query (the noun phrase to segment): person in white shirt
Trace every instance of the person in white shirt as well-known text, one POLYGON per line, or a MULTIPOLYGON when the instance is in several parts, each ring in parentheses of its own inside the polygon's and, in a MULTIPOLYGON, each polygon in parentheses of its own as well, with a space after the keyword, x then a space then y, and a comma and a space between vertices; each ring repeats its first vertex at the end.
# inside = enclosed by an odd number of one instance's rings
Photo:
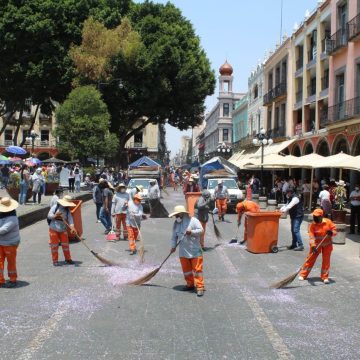
POLYGON ((330 192, 328 191, 329 187, 326 183, 322 186, 323 188, 324 189, 320 192, 318 197, 320 201, 320 205, 323 210, 324 214, 323 218, 324 217, 328 218, 331 212, 332 207, 330 199, 330 192))
POLYGON ((310 196, 311 186, 308 179, 306 179, 305 178, 304 183, 302 186, 303 202, 304 209, 311 209, 310 204, 310 196))
POLYGON ((350 222, 350 234, 354 234, 355 232, 355 225, 357 219, 358 230, 358 234, 360 234, 360 188, 358 183, 350 194, 351 213, 350 222))

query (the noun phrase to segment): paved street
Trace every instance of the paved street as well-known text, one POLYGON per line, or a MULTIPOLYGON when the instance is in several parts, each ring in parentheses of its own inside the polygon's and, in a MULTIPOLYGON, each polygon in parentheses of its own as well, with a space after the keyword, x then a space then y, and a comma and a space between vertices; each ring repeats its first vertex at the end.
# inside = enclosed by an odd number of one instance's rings
MULTIPOLYGON (((359 277, 360 269, 359 244, 349 240, 345 246, 335 245, 331 275, 333 282, 326 286, 319 281, 319 267, 314 268, 312 281, 300 283, 296 280, 289 289, 269 290, 267 285, 290 274, 302 263, 305 253, 282 250, 277 254, 254 255, 249 253, 241 246, 227 244, 235 232, 235 215, 227 216, 227 223, 217 223, 225 240, 219 247, 210 224, 206 240, 210 250, 205 253, 205 283, 207 290, 203 298, 197 298, 195 294, 178 291, 183 282, 180 266, 175 255, 149 285, 140 287, 124 286, 125 282, 153 269, 168 253, 170 232, 173 221, 168 219, 149 219, 143 223, 143 235, 146 246, 145 265, 139 266, 137 257, 128 256, 127 242, 106 243, 102 225, 95 223, 95 210, 91 201, 83 206, 84 235, 89 245, 104 256, 121 264, 119 268, 105 268, 79 243, 71 244, 72 258, 77 261, 76 266, 52 267, 47 240, 46 220, 22 230, 22 242, 19 249, 18 264, 20 287, 16 289, 0 289, 0 337, 1 359, 39 360, 48 359, 227 359, 360 359, 360 347, 359 277)), ((281 220, 280 247, 290 243, 289 220, 281 220)), ((181 192, 174 194, 169 188, 170 198, 165 196, 164 202, 169 211, 177 202, 184 203, 181 192)), ((306 224, 302 227, 305 243, 306 224)))

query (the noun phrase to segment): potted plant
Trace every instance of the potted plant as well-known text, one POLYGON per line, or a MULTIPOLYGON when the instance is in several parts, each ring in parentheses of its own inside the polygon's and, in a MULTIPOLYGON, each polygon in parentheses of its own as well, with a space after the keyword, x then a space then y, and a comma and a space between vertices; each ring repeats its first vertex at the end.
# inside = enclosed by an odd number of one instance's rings
POLYGON ((59 174, 56 172, 50 172, 46 171, 45 176, 45 195, 53 195, 55 191, 59 186, 60 180, 59 174))
MULTIPOLYGON (((6 187, 7 192, 11 198, 17 201, 19 201, 20 187, 20 173, 16 172, 12 173, 11 173, 9 177, 9 181, 6 187)), ((28 201, 31 197, 31 188, 29 187, 27 194, 27 199, 28 201)))
POLYGON ((345 223, 346 221, 346 213, 345 206, 346 198, 347 194, 345 186, 345 181, 341 180, 335 184, 337 184, 337 186, 334 192, 335 197, 334 208, 332 211, 332 220, 336 223, 345 223))

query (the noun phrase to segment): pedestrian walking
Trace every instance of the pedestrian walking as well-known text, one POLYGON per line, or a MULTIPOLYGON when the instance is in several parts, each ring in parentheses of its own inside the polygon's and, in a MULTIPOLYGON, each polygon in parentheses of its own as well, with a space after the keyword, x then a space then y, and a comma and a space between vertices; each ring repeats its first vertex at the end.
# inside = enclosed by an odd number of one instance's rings
POLYGON ((28 166, 27 165, 23 165, 20 174, 20 190, 19 201, 21 205, 22 205, 26 204, 27 200, 27 195, 29 187, 30 181, 30 174, 28 170, 28 166))
POLYGON ((137 253, 136 242, 139 234, 139 230, 141 227, 141 222, 143 214, 143 208, 141 204, 142 198, 140 194, 135 194, 133 200, 128 203, 126 219, 127 228, 130 253, 130 255, 134 255, 137 253))
POLYGON ((125 241, 128 237, 126 222, 127 207, 130 200, 130 195, 126 191, 126 185, 121 182, 116 189, 115 195, 112 200, 112 204, 111 213, 114 218, 115 218, 116 230, 117 237, 120 239, 121 235, 121 226, 123 233, 123 238, 125 241))
POLYGON ((82 175, 80 170, 79 167, 75 167, 74 172, 74 188, 76 193, 79 193, 81 189, 81 187, 82 175))
MULTIPOLYGON (((241 224, 241 220, 243 215, 247 212, 259 212, 260 208, 258 204, 250 200, 240 200, 236 207, 237 217, 237 226, 239 227, 241 224)), ((248 220, 247 216, 245 214, 244 230, 244 234, 242 242, 244 242, 247 240, 248 220)))
POLYGON ((325 185, 322 185, 322 190, 319 194, 320 205, 323 210, 324 214, 324 217, 329 217, 330 213, 331 215, 332 205, 330 199, 330 192, 328 191, 329 187, 327 184, 323 184, 325 185))
POLYGON ((189 182, 186 182, 183 189, 183 193, 185 194, 189 192, 200 192, 200 190, 199 185, 195 183, 195 181, 193 177, 190 177, 188 181, 189 182))
POLYGON ((2 184, 4 188, 6 188, 8 184, 9 181, 10 171, 9 167, 6 165, 4 165, 1 169, 2 180, 2 184))
POLYGON ((97 223, 100 223, 100 212, 103 202, 103 196, 102 194, 103 188, 101 184, 104 180, 100 178, 99 181, 99 183, 94 186, 93 191, 93 200, 96 207, 96 211, 97 223))
POLYGON ((309 228, 309 236, 310 248, 309 255, 308 259, 300 273, 299 280, 301 281, 306 280, 314 265, 319 254, 322 253, 321 278, 325 284, 330 283, 329 279, 330 261, 331 255, 333 248, 332 241, 332 237, 336 235, 336 227, 334 223, 329 219, 323 217, 324 214, 322 209, 315 209, 313 213, 313 221, 309 228), (322 244, 319 249, 316 249, 317 245, 323 240, 326 235, 326 238, 322 244))
POLYGON ((41 203, 42 191, 43 184, 45 183, 45 179, 43 175, 42 174, 42 170, 41 168, 37 168, 35 172, 32 176, 31 178, 32 186, 33 202, 35 205, 36 201, 36 197, 39 205, 41 203))
POLYGON ((311 185, 308 179, 305 179, 303 184, 302 187, 303 201, 304 209, 309 210, 311 210, 310 197, 311 189, 311 185))
POLYGON ((218 210, 218 215, 219 221, 225 221, 224 217, 227 211, 227 202, 229 198, 229 193, 226 186, 223 185, 223 181, 222 180, 218 180, 218 184, 215 188, 214 192, 214 196, 216 201, 216 206, 218 210))
POLYGON ((289 212, 291 223, 292 244, 287 248, 290 250, 301 251, 305 250, 303 244, 300 231, 301 224, 303 220, 304 214, 303 204, 301 200, 295 193, 294 189, 288 189, 286 195, 287 200, 287 204, 280 209, 281 212, 289 212))
POLYGON ((107 234, 110 232, 112 227, 111 210, 113 194, 112 190, 112 186, 106 181, 107 180, 103 181, 99 184, 102 190, 102 206, 100 210, 99 218, 101 222, 105 228, 105 232, 103 233, 107 234))
POLYGON ((203 255, 200 243, 200 238, 204 230, 199 220, 194 217, 190 217, 184 206, 180 205, 174 207, 174 212, 169 215, 169 217, 175 217, 175 221, 173 227, 171 243, 171 252, 175 252, 177 242, 181 240, 179 247, 179 253, 180 261, 186 283, 182 290, 187 291, 191 291, 196 290, 197 294, 199 297, 204 295, 203 261, 203 255))
POLYGON ((74 168, 72 165, 69 170, 68 177, 69 192, 74 192, 75 178, 74 168))
POLYGON ((74 264, 74 263, 71 257, 69 243, 68 230, 64 222, 64 220, 70 225, 70 229, 69 229, 72 234, 75 234, 76 232, 72 215, 70 209, 71 208, 77 206, 72 200, 72 196, 66 195, 63 199, 59 199, 56 205, 51 208, 48 214, 49 226, 49 242, 53 264, 55 266, 59 266, 58 257, 58 250, 59 244, 61 244, 66 264, 74 264))
POLYGON ((358 229, 357 232, 359 235, 360 231, 360 188, 358 183, 350 194, 351 215, 350 218, 350 234, 354 234, 355 232, 355 226, 357 220, 358 229))
POLYGON ((19 206, 18 202, 7 197, 0 199, 0 287, 5 287, 12 288, 17 286, 17 270, 16 263, 17 249, 20 242, 19 222, 16 213, 15 209, 19 206), (9 280, 8 284, 5 283, 4 273, 5 261, 7 261, 7 269, 9 280))
POLYGON ((200 237, 200 244, 203 251, 205 250, 205 236, 207 223, 209 219, 209 215, 211 200, 211 195, 209 191, 207 190, 203 190, 201 195, 196 202, 194 206, 195 212, 195 216, 200 222, 203 228, 203 232, 200 237))

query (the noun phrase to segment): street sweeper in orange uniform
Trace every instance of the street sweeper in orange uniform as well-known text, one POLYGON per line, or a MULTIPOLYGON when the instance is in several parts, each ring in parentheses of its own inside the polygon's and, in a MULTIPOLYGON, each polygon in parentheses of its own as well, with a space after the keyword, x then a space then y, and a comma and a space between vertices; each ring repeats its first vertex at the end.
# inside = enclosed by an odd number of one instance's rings
POLYGON ((330 261, 331 255, 333 248, 332 241, 332 237, 336 235, 336 226, 330 219, 324 218, 324 214, 322 209, 315 209, 313 213, 313 221, 309 228, 309 234, 310 250, 308 259, 304 265, 300 274, 299 279, 300 281, 305 280, 308 276, 311 270, 314 265, 319 254, 322 253, 322 257, 321 278, 325 284, 329 284, 329 279, 330 261), (322 240, 323 240, 326 235, 326 239, 322 242, 321 246, 317 249, 317 247, 322 240))

